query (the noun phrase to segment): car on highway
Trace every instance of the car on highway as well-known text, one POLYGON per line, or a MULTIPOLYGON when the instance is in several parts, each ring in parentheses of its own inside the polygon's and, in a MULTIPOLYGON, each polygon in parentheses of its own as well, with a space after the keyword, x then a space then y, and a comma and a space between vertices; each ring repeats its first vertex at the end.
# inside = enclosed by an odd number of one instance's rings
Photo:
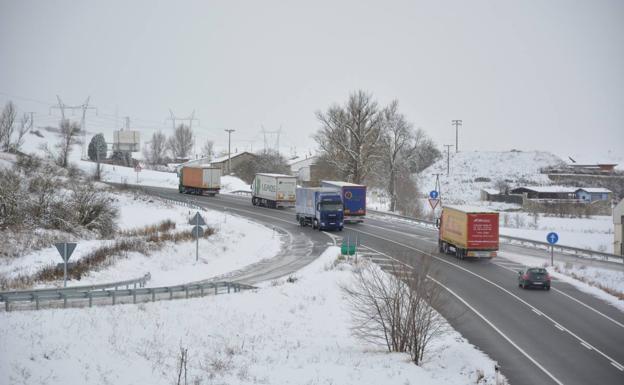
POLYGON ((535 287, 540 288, 546 290, 550 290, 551 282, 551 278, 548 272, 545 268, 535 267, 531 267, 524 270, 518 270, 518 286, 522 288, 526 288, 535 287))

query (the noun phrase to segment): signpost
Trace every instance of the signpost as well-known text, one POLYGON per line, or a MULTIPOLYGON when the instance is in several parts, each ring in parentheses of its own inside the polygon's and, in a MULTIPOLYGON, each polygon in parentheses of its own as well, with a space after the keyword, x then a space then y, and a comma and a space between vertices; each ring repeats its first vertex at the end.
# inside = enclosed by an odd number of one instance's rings
POLYGON ((436 206, 438 205, 440 200, 438 191, 434 190, 431 190, 429 194, 429 200, 428 198, 429 203, 432 208, 432 210, 435 210, 436 206))
POLYGON ((136 182, 138 185, 139 181, 139 173, 140 173, 142 169, 139 163, 137 163, 135 167, 136 176, 137 178, 137 182, 136 182))
POLYGON ((559 238, 557 233, 553 232, 550 232, 547 236, 546 238, 548 242, 551 246, 551 266, 555 265, 554 264, 554 244, 556 244, 557 243, 559 238))
POLYGON ((194 225, 192 232, 193 235, 196 239, 196 263, 198 260, 198 242, 200 237, 203 236, 204 232, 203 228, 200 226, 205 226, 207 225, 203 218, 198 211, 195 215, 189 222, 189 224, 194 225))
POLYGON ((66 287, 67 279, 67 273, 68 261, 74 250, 77 244, 75 243, 70 243, 65 242, 61 243, 55 243, 55 246, 63 259, 64 263, 64 287, 66 287))

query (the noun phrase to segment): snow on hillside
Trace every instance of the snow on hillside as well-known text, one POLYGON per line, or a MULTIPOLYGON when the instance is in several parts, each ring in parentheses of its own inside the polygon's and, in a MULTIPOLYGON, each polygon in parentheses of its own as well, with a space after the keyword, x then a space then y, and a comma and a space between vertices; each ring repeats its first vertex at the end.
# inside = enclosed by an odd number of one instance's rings
POLYGON ((542 175, 539 170, 545 167, 557 165, 563 162, 559 157, 547 152, 532 151, 528 152, 520 151, 497 152, 479 151, 450 153, 450 173, 447 177, 447 158, 445 154, 434 164, 419 174, 419 184, 421 191, 425 194, 435 189, 436 176, 433 174, 440 174, 441 196, 444 203, 463 204, 475 202, 480 200, 480 190, 486 188, 494 188, 496 181, 503 180, 513 186, 524 184, 545 185, 550 184, 546 175, 542 175))
POLYGON ((298 273, 296 282, 277 281, 260 290, 199 298, 132 305, 105 306, 93 308, 0 313, 0 357, 0 383, 65 384, 144 384, 165 385, 177 383, 177 370, 181 348, 188 349, 187 383, 230 384, 386 384, 393 385, 416 384, 424 385, 494 383, 494 362, 452 330, 439 340, 434 341, 422 367, 413 365, 406 354, 389 354, 381 347, 363 343, 352 336, 348 306, 339 286, 352 278, 350 265, 332 267, 339 249, 331 246, 322 257, 298 273))

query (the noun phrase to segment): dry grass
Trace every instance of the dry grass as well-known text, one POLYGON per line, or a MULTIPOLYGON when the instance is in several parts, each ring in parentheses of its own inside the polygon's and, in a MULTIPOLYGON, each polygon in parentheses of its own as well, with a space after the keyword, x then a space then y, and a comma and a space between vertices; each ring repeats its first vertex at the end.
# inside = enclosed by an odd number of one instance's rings
MULTIPOLYGON (((176 232, 172 231, 176 228, 175 222, 167 220, 154 225, 122 232, 122 237, 111 244, 102 246, 94 250, 76 262, 74 266, 68 273, 69 278, 80 280, 82 276, 89 273, 114 264, 116 258, 126 258, 128 253, 135 252, 146 254, 150 251, 160 250, 168 242, 176 243, 194 240, 191 230, 176 232)), ((0 290, 17 289, 23 289, 31 287, 36 283, 57 281, 63 278, 64 272, 55 265, 48 265, 32 275, 20 275, 14 278, 0 277, 0 290)), ((204 230, 203 239, 207 238, 214 234, 214 229, 209 227, 204 230)))

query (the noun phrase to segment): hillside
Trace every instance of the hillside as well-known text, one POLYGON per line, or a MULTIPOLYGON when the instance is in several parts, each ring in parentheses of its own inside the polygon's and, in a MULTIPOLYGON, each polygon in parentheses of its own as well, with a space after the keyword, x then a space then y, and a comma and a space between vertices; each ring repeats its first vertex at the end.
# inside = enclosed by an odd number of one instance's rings
POLYGON ((550 185, 547 175, 542 175, 539 170, 544 167, 557 165, 563 163, 562 159, 548 152, 532 151, 528 152, 516 151, 501 152, 479 151, 469 152, 451 153, 449 162, 450 168, 450 173, 447 177, 447 159, 446 154, 439 160, 418 175, 420 189, 424 194, 435 189, 436 176, 434 174, 440 174, 441 195, 444 202, 457 204, 472 203, 480 200, 480 191, 485 188, 494 188, 497 181, 504 180, 512 187, 524 184, 550 185))

